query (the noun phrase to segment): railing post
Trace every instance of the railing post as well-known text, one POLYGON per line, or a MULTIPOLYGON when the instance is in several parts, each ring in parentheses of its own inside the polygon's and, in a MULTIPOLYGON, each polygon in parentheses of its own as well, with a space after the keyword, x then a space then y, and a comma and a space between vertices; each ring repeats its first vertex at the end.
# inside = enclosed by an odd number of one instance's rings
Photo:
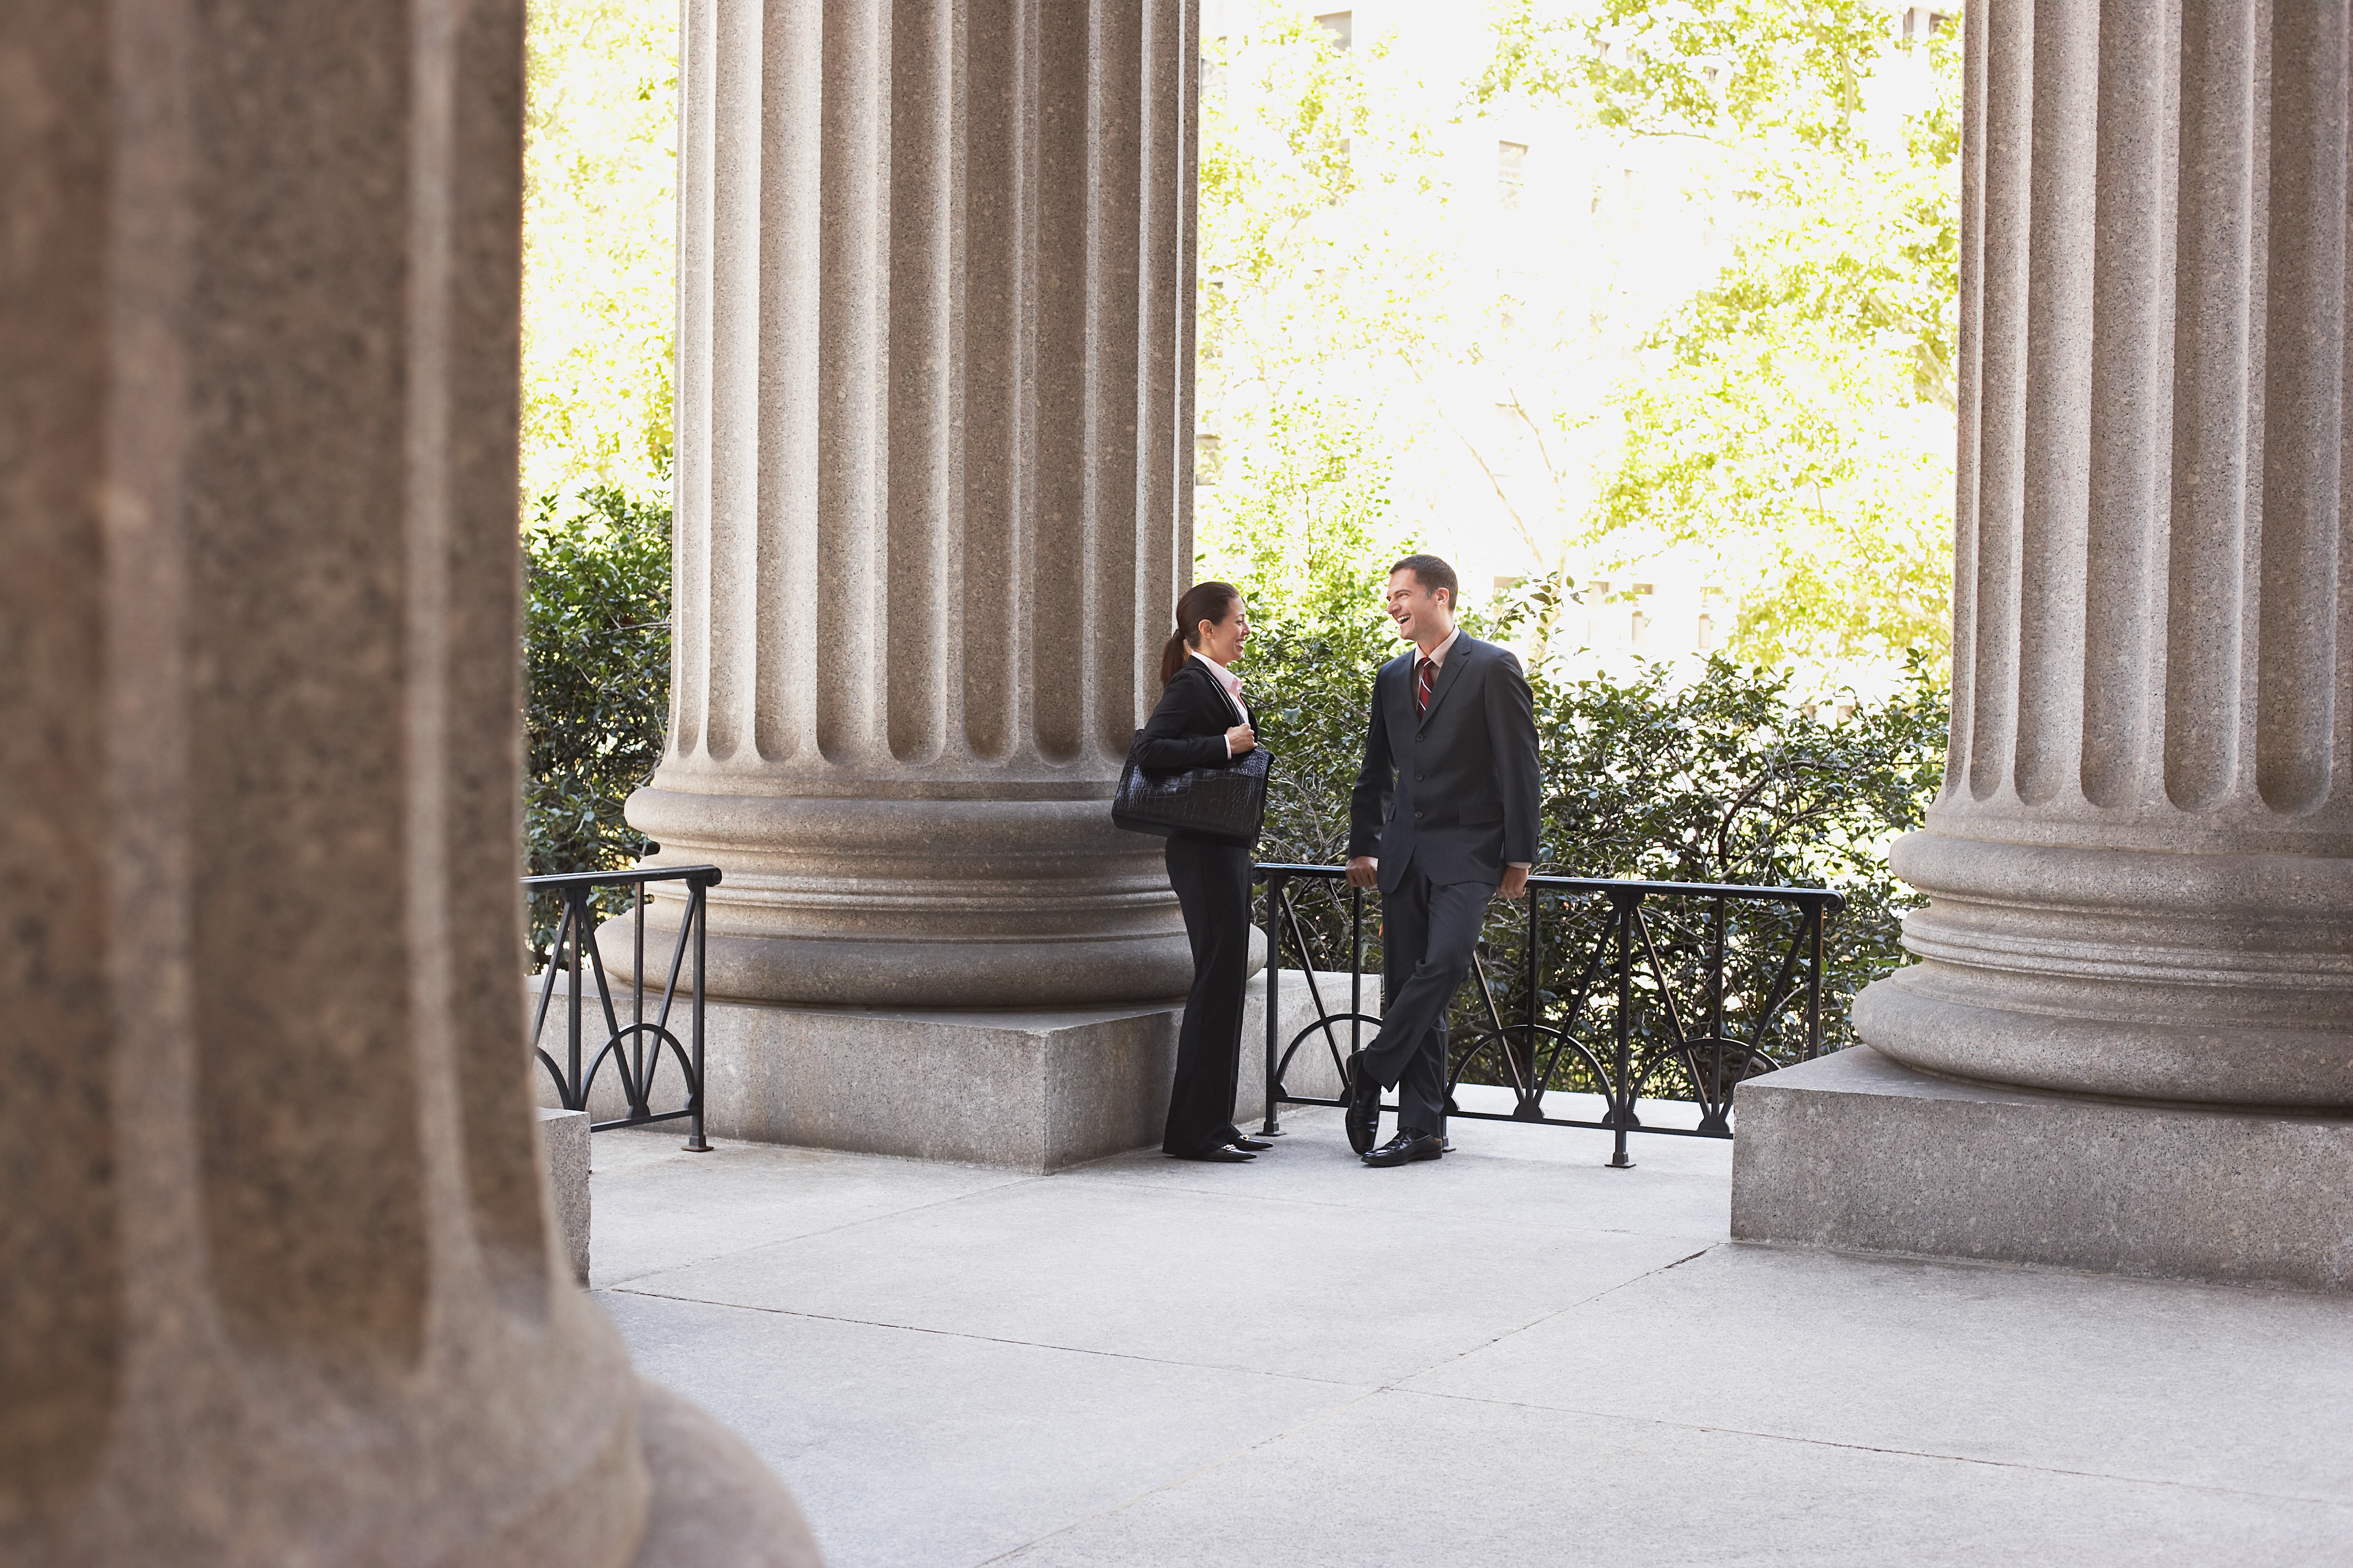
MULTIPOLYGON (((1713 911, 1711 992, 1709 1033, 1721 1043, 1725 1031, 1725 974, 1727 932, 1727 900, 1720 895, 1712 900, 1713 911)), ((1719 1073, 1721 1047, 1719 1042, 1719 1073)))
MULTIPOLYGON (((1727 900, 1719 894, 1710 900, 1712 923, 1707 977, 1709 1002, 1706 1027, 1710 1045, 1705 1083, 1694 1081, 1693 1088, 1702 1110, 1701 1132, 1729 1134, 1728 1113, 1730 1092, 1725 1085, 1725 976, 1728 917, 1727 900)), ((1685 1059, 1695 1079, 1700 1070, 1695 1053, 1686 1050, 1685 1059)))
POLYGON ((1527 1027, 1521 1047, 1525 1057, 1515 1076, 1525 1088, 1525 1102, 1541 1118, 1544 1086, 1538 1078, 1539 1059, 1538 1043, 1542 1019, 1541 980, 1543 959, 1539 889, 1530 884, 1523 892, 1528 902, 1528 934, 1526 952, 1527 1027))
POLYGON ((1635 909, 1641 896, 1638 892, 1612 894, 1618 918, 1617 948, 1618 1005, 1614 1031, 1614 1076, 1611 1121, 1614 1126, 1614 1145, 1609 1168, 1625 1169, 1634 1166, 1629 1152, 1629 1130, 1633 1118, 1633 1087, 1630 1068, 1631 941, 1635 909))
POLYGON ((690 883, 687 917, 693 926, 693 994, 691 1006, 691 1055, 693 1067, 689 1137, 682 1146, 686 1152, 712 1152, 705 1135, 705 918, 707 886, 700 879, 690 883))
POLYGON ((582 1078, 583 988, 582 959, 584 930, 587 914, 584 894, 578 889, 565 889, 565 921, 570 937, 567 1005, 568 1050, 567 1110, 587 1110, 582 1078))
POLYGON ((1806 1058, 1810 1060, 1820 1055, 1821 1044, 1821 990, 1823 982, 1825 901, 1809 900, 1810 975, 1808 1006, 1806 1058))
POLYGON ((632 1108, 632 1116, 651 1116, 651 1076, 659 1070, 662 1054, 657 1043, 650 1069, 648 1066, 642 1027, 645 983, 645 883, 638 882, 633 889, 633 937, 634 944, 631 1057, 634 1081, 638 1087, 640 1103, 632 1108))
MULTIPOLYGON (((1348 1057, 1365 1049, 1365 889, 1348 885, 1348 1057)), ((1381 996, 1381 1004, 1388 1004, 1388 996, 1381 996)))
POLYGON ((1267 971, 1265 1060, 1263 1079, 1264 1110, 1260 1136, 1282 1135, 1278 1107, 1279 1037, 1280 1027, 1281 922, 1279 914, 1282 879, 1279 874, 1269 874, 1266 885, 1265 925, 1268 960, 1267 971))

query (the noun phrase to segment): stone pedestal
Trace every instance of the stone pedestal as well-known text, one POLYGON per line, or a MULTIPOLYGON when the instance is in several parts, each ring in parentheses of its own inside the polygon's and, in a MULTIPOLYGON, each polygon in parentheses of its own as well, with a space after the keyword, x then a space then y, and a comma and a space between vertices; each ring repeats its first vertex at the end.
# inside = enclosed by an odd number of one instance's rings
MULTIPOLYGON (((1192 965, 1156 841, 1112 829, 1106 805, 1134 728, 1158 692, 1156 660, 1188 565, 1195 26, 1192 0, 1082 6, 997 0, 928 7, 829 0, 790 5, 688 0, 682 39, 680 353, 672 706, 666 759, 627 809, 669 864, 717 863, 726 875, 709 900, 711 990, 743 1001, 933 1007, 1098 1005, 1182 993, 1192 965)), ((681 905, 659 901, 653 919, 674 929, 681 905)))
POLYGON ((2353 1291, 2353 1118, 2151 1104, 1936 1079, 1862 1046, 1740 1084, 1731 1234, 1737 1239, 2010 1262, 2328 1291, 2353 1291))
POLYGON ((556 1247, 520 1040, 515 433, 523 18, 518 0, 349 0, 330 7, 175 0, 29 0, 0 7, 0 876, 11 910, 0 950, 0 1562, 50 1565, 815 1563, 817 1555, 781 1488, 724 1431, 645 1391, 556 1247))
POLYGON ((592 1205, 591 1184, 591 1136, 587 1113, 543 1105, 538 1110, 539 1147, 551 1188, 555 1223, 572 1277, 584 1287, 590 1280, 592 1205))
MULTIPOLYGON (((1183 1008, 1179 1002, 1045 1010, 843 1009, 774 1004, 712 1003, 706 1018, 707 1130, 709 1136, 997 1165, 1041 1173, 1160 1142, 1183 1008)), ((1249 984, 1236 1117, 1245 1131, 1256 1125, 1263 1104, 1266 975, 1249 984)), ((1314 1016, 1303 975, 1286 972, 1280 991, 1282 1038, 1286 1045, 1314 1016)), ((1311 1044, 1298 1053, 1289 1081, 1294 1092, 1337 1094, 1325 1055, 1311 1044)), ((607 1076, 592 1090, 590 1110, 599 1120, 626 1113, 617 1084, 607 1076)), ((561 1058, 563 1022, 557 1006, 543 1028, 541 1046, 561 1058)), ((1346 975, 1323 976, 1326 995, 1345 994, 1346 975)))
MULTIPOLYGON (((2049 1091, 2261 1110, 2245 1124, 2159 1111, 2102 1110, 2109 1136, 2212 1145, 2189 1164, 2209 1173, 2257 1148, 2283 1182, 2342 1182, 2343 1172, 2265 1132, 2271 1113, 2353 1110, 2353 551, 2345 508, 2349 77, 2342 6, 2130 5, 1995 0, 1968 9, 1954 704, 1947 775, 1924 831, 1895 846, 1894 869, 1930 897, 1904 931, 1920 963, 1865 990, 1853 1007, 1857 1033, 1887 1058, 1947 1078, 2049 1091)), ((1751 1151, 1739 1200, 1753 1215, 1796 1213, 1803 1194, 1755 1188, 1808 1169, 1854 1212, 1895 1213, 1885 1164, 1850 1169, 1778 1149, 1751 1151)), ((1926 1162, 1908 1179, 1967 1190, 1978 1177, 1938 1162, 1989 1124, 1959 1097, 1924 1093, 1903 1101, 1926 1162)), ((1742 1138, 1802 1139, 1832 1123, 1785 1110, 1758 1124, 1744 1108, 1847 1068, 1779 1074, 1742 1089, 1742 1138)), ((2042 1192, 2052 1209, 1993 1203, 2021 1237, 2067 1234, 2069 1192, 2021 1158, 2016 1197, 2042 1192)), ((2224 1212, 2256 1188, 2225 1183, 2205 1221, 2253 1237, 2268 1221, 2224 1212)), ((2177 1261, 2190 1273, 2219 1268, 2203 1238, 2184 1237, 2177 1261)), ((2125 1229, 2154 1236, 2171 1209, 2155 1195, 2125 1229)), ((2041 1121, 2004 1111, 2021 1137, 2041 1121)))

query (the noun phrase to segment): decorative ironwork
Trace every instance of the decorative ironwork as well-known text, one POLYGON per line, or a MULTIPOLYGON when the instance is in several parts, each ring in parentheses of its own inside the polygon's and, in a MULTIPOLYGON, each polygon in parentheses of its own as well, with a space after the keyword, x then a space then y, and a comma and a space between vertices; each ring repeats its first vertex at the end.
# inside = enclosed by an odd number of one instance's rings
POLYGON ((699 866, 528 877, 522 879, 527 893, 561 899, 563 912, 542 982, 531 1032, 537 1058, 553 1079, 565 1109, 586 1110, 599 1072, 611 1062, 620 1085, 628 1114, 591 1125, 593 1131, 685 1120, 691 1124, 684 1147, 689 1152, 710 1152, 704 1133, 704 980, 706 891, 723 879, 718 867, 699 866), (600 889, 630 888, 634 946, 629 1022, 621 1022, 597 942, 596 897, 600 889), (645 906, 647 885, 671 880, 686 884, 686 910, 672 948, 656 1013, 648 1018, 645 906), (560 973, 567 977, 566 1061, 560 1064, 538 1045, 560 973), (657 1113, 652 1108, 665 1052, 676 1060, 683 1079, 685 1105, 657 1113), (606 1040, 584 1067, 586 980, 590 978, 606 1023, 606 1040), (684 966, 691 953, 689 1040, 682 1041, 670 1026, 684 966))
MULTIPOLYGON (((1613 1131, 1612 1167, 1630 1167, 1629 1131, 1731 1138, 1733 1092, 1739 1081, 1820 1054, 1824 923, 1844 909, 1844 898, 1831 889, 1532 876, 1523 918, 1506 927, 1507 954, 1482 940, 1450 1031, 1449 1116, 1613 1131), (1699 1111, 1696 1127, 1644 1126, 1635 1106, 1661 1089, 1683 1089, 1699 1111), (1453 1098, 1469 1073, 1512 1089, 1511 1111, 1462 1110, 1453 1098), (1599 1095, 1605 1110, 1598 1121, 1547 1113, 1546 1092, 1581 1089, 1599 1095), (1763 932, 1762 952, 1743 952, 1749 979, 1740 982, 1729 963, 1736 908, 1763 932), (1520 1004, 1509 1023, 1493 972, 1507 969, 1502 994, 1520 1004), (1547 945, 1547 922, 1567 931, 1547 945)), ((1290 1093, 1283 1080, 1303 1044, 1320 1036, 1336 1072, 1379 1025, 1365 1008, 1367 892, 1344 886, 1345 870, 1330 866, 1261 864, 1269 967, 1263 1132, 1279 1134, 1281 1105, 1341 1105, 1344 1101, 1290 1093), (1335 1013, 1317 972, 1331 973, 1293 897, 1295 883, 1329 884, 1346 898, 1348 1006, 1335 1013), (1296 956, 1317 1016, 1283 1043, 1279 995, 1285 947, 1296 956)), ((1327 936, 1338 923, 1324 910, 1327 936)))

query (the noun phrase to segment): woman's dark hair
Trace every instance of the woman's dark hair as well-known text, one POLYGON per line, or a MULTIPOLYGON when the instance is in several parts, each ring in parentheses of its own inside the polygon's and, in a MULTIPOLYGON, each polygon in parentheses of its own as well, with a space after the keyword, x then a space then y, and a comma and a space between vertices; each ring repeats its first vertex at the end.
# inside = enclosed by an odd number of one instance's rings
POLYGON ((1232 605, 1241 597, 1240 591, 1231 584, 1212 581, 1196 584, 1180 597, 1175 610, 1176 627, 1163 647, 1160 673, 1163 685, 1168 684, 1185 665, 1187 647, 1198 645, 1198 627, 1202 621, 1220 626, 1230 613, 1232 605))

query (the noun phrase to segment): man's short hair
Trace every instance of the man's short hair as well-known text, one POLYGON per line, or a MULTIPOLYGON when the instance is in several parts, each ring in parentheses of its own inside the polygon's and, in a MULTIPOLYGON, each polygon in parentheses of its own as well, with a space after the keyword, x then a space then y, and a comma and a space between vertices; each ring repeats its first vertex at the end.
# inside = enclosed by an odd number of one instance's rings
POLYGON ((1390 575, 1400 571, 1412 571, 1418 583, 1424 590, 1433 594, 1441 589, 1446 593, 1450 610, 1460 609, 1459 581, 1456 573, 1447 562, 1432 554, 1415 553, 1398 561, 1390 569, 1390 575))

